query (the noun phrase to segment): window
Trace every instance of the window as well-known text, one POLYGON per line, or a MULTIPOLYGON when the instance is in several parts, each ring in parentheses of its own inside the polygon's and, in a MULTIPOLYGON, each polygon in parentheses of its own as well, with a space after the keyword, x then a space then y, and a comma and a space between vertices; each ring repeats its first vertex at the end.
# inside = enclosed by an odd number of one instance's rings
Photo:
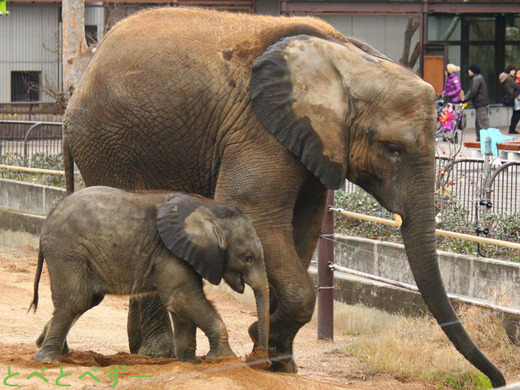
POLYGON ((520 14, 472 15, 465 15, 457 16, 442 14, 428 16, 428 43, 443 44, 447 46, 448 57, 444 60, 458 65, 462 68, 460 75, 464 91, 468 89, 471 81, 467 73, 468 67, 474 63, 479 65, 487 82, 492 103, 500 100, 502 89, 497 77, 509 63, 520 67, 520 14))
POLYGON ((86 41, 89 46, 94 46, 96 45, 98 40, 97 37, 97 25, 86 25, 85 28, 85 33, 86 41))
POLYGON ((13 71, 11 74, 11 102, 37 101, 40 101, 40 76, 41 72, 37 71, 13 71))

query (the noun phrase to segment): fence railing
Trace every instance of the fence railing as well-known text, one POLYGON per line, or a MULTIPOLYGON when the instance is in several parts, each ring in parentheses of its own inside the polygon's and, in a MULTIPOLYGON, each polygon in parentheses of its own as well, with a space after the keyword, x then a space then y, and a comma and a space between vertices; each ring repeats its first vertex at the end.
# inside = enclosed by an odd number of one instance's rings
POLYGON ((476 219, 476 206, 482 199, 492 203, 493 213, 512 214, 520 212, 520 187, 519 183, 520 173, 520 161, 510 161, 504 164, 500 160, 496 159, 498 166, 492 167, 486 172, 485 159, 464 158, 452 159, 440 157, 436 158, 437 179, 437 189, 443 191, 442 182, 453 198, 457 200, 458 204, 470 211, 471 219, 476 219))
POLYGON ((58 154, 62 153, 62 122, 42 122, 22 121, 0 120, 0 163, 10 163, 5 159, 12 157, 22 158, 29 162, 34 155, 39 154, 58 154))
MULTIPOLYGON (((478 220, 478 206, 480 201, 484 200, 491 202, 492 208, 491 212, 508 215, 520 213, 520 161, 511 161, 492 168, 488 175, 485 171, 485 159, 467 158, 459 158, 454 160, 446 157, 437 157, 436 161, 437 183, 436 181, 437 190, 444 194, 446 201, 443 205, 443 212, 449 211, 458 206, 468 210, 471 221, 478 220)), ((348 193, 356 191, 357 185, 347 181, 344 189, 348 193)))
MULTIPOLYGON (((478 203, 484 199, 492 204, 492 212, 510 215, 516 213, 520 213, 520 162, 509 162, 486 172, 485 159, 436 157, 437 189, 446 194, 447 201, 442 205, 444 212, 459 206, 469 211, 469 218, 473 221, 478 220, 478 203)), ((0 120, 0 164, 23 165, 16 161, 6 161, 9 156, 24 159, 27 166, 32 166, 31 160, 36 154, 53 155, 62 154, 62 122, 57 122, 6 120, 0 120)), ((357 187, 348 181, 345 190, 350 193, 357 187)))

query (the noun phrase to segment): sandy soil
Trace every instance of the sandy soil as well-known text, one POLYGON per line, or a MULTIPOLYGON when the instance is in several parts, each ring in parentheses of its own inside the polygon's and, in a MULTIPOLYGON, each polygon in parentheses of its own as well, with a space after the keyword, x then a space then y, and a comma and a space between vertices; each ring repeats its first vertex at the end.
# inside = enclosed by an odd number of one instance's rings
MULTIPOLYGON (((64 357, 61 365, 44 365, 32 359, 36 351, 35 340, 50 317, 52 310, 48 276, 45 268, 40 286, 40 298, 38 311, 27 313, 31 300, 37 256, 33 250, 12 249, 0 246, 0 327, 2 336, 0 340, 0 370, 6 389, 8 384, 19 384, 21 388, 46 389, 71 384, 73 388, 108 388, 114 385, 109 371, 125 365, 127 370, 119 373, 117 388, 146 389, 318 389, 438 389, 433 383, 423 382, 401 383, 386 375, 369 376, 366 368, 356 359, 347 355, 342 347, 351 341, 348 336, 339 333, 335 334, 333 343, 316 339, 316 324, 314 320, 299 332, 295 342, 295 355, 299 370, 298 375, 273 373, 244 365, 245 356, 251 352, 252 344, 247 334, 247 328, 255 319, 255 307, 237 301, 221 290, 211 289, 208 294, 215 304, 228 328, 232 347, 239 358, 195 365, 179 362, 174 359, 155 359, 129 354, 126 331, 126 321, 128 309, 128 298, 109 296, 98 306, 83 315, 74 326, 69 334, 68 341, 71 353, 64 357), (35 375, 27 379, 33 372, 38 372, 48 379, 47 383, 35 375), (91 373, 99 378, 99 383, 87 374, 80 379, 84 373, 91 373), (148 375, 152 377, 132 377, 132 375, 148 375), (61 369, 64 376, 58 381, 61 369), (19 374, 8 378, 9 368, 12 375, 19 374)), ((209 349, 206 337, 199 330, 197 355, 202 357, 209 349)))

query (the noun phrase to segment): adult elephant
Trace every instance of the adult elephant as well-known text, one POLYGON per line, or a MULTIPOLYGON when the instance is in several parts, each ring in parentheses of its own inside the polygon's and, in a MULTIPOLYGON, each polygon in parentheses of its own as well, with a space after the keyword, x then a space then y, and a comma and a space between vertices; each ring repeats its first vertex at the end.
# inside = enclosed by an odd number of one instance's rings
MULTIPOLYGON (((327 24, 315 18, 283 18, 241 15, 193 9, 163 8, 139 13, 119 23, 107 34, 85 72, 69 104, 64 121, 64 142, 68 187, 71 191, 72 156, 87 184, 136 189, 170 189, 195 192, 241 209, 252 217, 263 246, 269 281, 275 296, 271 309, 270 346, 274 348, 273 370, 295 372, 297 368, 292 356, 293 339, 300 328, 312 318, 316 292, 306 272, 319 235, 328 187, 337 190, 347 178, 374 195, 385 208, 402 216, 402 235, 413 274, 428 307, 456 348, 497 386, 505 384, 502 374, 477 348, 463 329, 448 299, 439 272, 434 231, 434 92, 432 87, 410 72, 361 42, 346 38, 327 24)), ((130 339, 139 340, 141 352, 153 355, 167 354, 171 333, 166 313, 161 323, 143 323, 142 329, 129 328, 130 339)), ((146 309, 129 315, 146 319, 146 309)), ((144 307, 156 308, 157 302, 151 301, 144 307)), ((256 338, 255 324, 249 333, 256 338)))

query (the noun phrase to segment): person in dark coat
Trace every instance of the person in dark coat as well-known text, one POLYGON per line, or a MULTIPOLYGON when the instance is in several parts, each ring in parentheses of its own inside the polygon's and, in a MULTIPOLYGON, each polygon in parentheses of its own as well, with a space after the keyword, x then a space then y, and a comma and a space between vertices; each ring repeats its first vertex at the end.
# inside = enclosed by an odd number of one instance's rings
POLYGON ((468 74, 472 79, 471 85, 468 92, 462 100, 463 104, 465 102, 472 101, 472 104, 475 109, 475 124, 476 138, 477 142, 480 142, 480 130, 490 128, 489 113, 489 107, 490 101, 487 84, 481 73, 480 67, 474 63, 469 67, 468 74))
POLYGON ((452 103, 456 104, 460 102, 461 98, 461 93, 462 89, 460 80, 457 74, 460 70, 460 67, 450 63, 451 64, 447 64, 445 72, 446 77, 444 90, 442 94, 447 97, 447 103, 452 103))
MULTIPOLYGON (((515 110, 515 105, 514 103, 515 99, 519 97, 520 91, 520 85, 515 81, 516 75, 516 68, 512 65, 507 65, 505 72, 500 75, 498 79, 502 82, 504 89, 505 97, 509 98, 508 101, 510 101, 513 109, 509 129, 509 134, 520 134, 515 130, 517 125, 520 120, 520 109, 515 110)), ((520 108, 517 102, 516 107, 520 108)))

